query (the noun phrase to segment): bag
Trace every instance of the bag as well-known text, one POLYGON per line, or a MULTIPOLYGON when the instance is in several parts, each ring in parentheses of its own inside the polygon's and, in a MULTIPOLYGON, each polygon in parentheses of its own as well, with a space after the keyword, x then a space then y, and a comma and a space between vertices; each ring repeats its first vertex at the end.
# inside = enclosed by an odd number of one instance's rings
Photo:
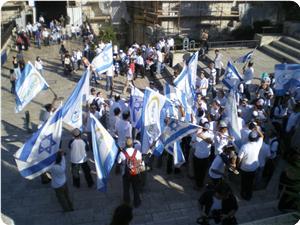
POLYGON ((126 158, 126 162, 125 175, 126 173, 132 176, 135 176, 141 173, 142 171, 143 165, 142 160, 137 160, 135 156, 136 156, 137 151, 135 148, 134 151, 131 157, 130 157, 125 149, 125 151, 122 151, 126 158))

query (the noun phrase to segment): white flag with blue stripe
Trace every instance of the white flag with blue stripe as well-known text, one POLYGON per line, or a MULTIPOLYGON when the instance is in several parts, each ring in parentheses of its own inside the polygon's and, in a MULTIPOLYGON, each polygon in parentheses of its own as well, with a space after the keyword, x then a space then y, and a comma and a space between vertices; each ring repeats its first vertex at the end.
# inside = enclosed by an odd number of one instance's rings
POLYGON ((228 125, 228 130, 230 135, 234 137, 234 143, 239 147, 241 147, 241 143, 240 142, 241 138, 241 134, 240 130, 243 128, 239 127, 238 121, 237 106, 236 95, 234 90, 232 88, 227 98, 227 101, 225 107, 225 114, 227 115, 228 125))
POLYGON ((237 88, 238 84, 243 80, 238 71, 233 64, 229 61, 228 62, 227 67, 225 72, 224 77, 222 81, 225 86, 229 89, 233 89, 237 88))
POLYGON ((275 65, 275 82, 276 80, 274 87, 275 94, 278 96, 283 96, 288 91, 290 91, 296 88, 296 87, 300 87, 300 64, 279 64, 275 65))
POLYGON ((251 51, 244 55, 240 57, 236 60, 233 62, 238 63, 245 63, 251 60, 253 56, 254 51, 255 50, 251 51))
POLYGON ((31 63, 32 62, 28 62, 16 81, 15 91, 16 93, 16 113, 20 112, 41 90, 46 90, 49 86, 46 81, 31 63))
POLYGON ((93 147, 93 151, 96 169, 97 175, 97 189, 101 191, 106 191, 107 183, 110 172, 114 164, 116 157, 118 153, 118 149, 115 143, 115 141, 106 129, 102 125, 99 121, 94 115, 90 114, 91 122, 92 143, 93 147))
POLYGON ((171 102, 164 96, 153 90, 149 88, 146 88, 144 95, 143 107, 142 118, 142 126, 141 130, 142 140, 142 152, 145 153, 149 150, 151 145, 158 139, 161 133, 164 128, 164 120, 166 117, 166 109, 171 102))
POLYGON ((178 109, 179 106, 183 107, 185 114, 185 120, 186 122, 190 122, 191 119, 192 109, 188 103, 187 100, 185 93, 180 90, 177 88, 167 83, 166 83, 164 87, 164 93, 166 97, 170 99, 173 104, 169 109, 169 113, 170 117, 174 117, 178 119, 180 119, 180 113, 178 109))
POLYGON ((131 118, 132 126, 136 128, 136 129, 140 129, 141 127, 141 121, 143 106, 144 93, 137 88, 133 86, 132 86, 130 99, 129 104, 129 105, 131 112, 131 118))
POLYGON ((42 126, 36 133, 34 133, 30 139, 14 154, 15 160, 19 171, 22 176, 27 179, 32 179, 36 177, 49 170, 54 163, 56 159, 56 154, 59 149, 61 139, 62 129, 62 111, 60 107, 42 126))
POLYGON ((103 49, 92 61, 92 65, 98 74, 104 73, 105 72, 113 66, 113 54, 112 43, 108 43, 103 49))
POLYGON ((82 112, 83 105, 86 101, 89 94, 89 89, 90 85, 89 84, 90 71, 91 70, 87 69, 79 81, 71 94, 65 103, 62 110, 63 110, 63 121, 72 127, 75 128, 81 129, 82 127, 82 118, 83 110, 82 112))
POLYGON ((169 146, 173 147, 173 143, 177 141, 179 141, 184 137, 196 132, 199 128, 199 126, 189 123, 174 119, 170 118, 161 135, 159 138, 159 143, 161 143, 156 146, 153 153, 156 155, 160 155, 163 151, 165 147, 166 150, 169 146))
POLYGON ((182 71, 174 81, 174 85, 180 90, 186 94, 187 100, 189 106, 192 107, 194 100, 196 84, 197 74, 198 53, 199 52, 197 52, 193 54, 189 60, 187 66, 185 63, 182 70, 182 71))

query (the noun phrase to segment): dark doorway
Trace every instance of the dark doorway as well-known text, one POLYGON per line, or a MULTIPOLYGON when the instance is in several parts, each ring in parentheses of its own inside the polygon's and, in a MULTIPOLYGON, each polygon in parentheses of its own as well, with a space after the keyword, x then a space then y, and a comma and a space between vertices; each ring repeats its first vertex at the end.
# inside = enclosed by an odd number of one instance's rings
POLYGON ((39 17, 41 14, 44 18, 48 26, 50 22, 52 21, 50 20, 56 19, 58 20, 62 14, 66 19, 67 12, 66 11, 66 1, 35 1, 36 9, 36 14, 37 21, 39 17))

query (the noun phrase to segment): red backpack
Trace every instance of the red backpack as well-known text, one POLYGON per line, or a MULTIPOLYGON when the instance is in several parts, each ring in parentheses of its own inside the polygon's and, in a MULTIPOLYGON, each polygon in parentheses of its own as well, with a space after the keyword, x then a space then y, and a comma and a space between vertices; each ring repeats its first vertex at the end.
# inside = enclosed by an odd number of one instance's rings
POLYGON ((136 175, 140 174, 140 173, 142 169, 142 160, 137 160, 135 156, 136 156, 137 152, 137 151, 135 148, 132 156, 129 156, 126 150, 124 151, 122 151, 126 158, 126 164, 125 173, 126 173, 132 176, 136 176, 136 175))

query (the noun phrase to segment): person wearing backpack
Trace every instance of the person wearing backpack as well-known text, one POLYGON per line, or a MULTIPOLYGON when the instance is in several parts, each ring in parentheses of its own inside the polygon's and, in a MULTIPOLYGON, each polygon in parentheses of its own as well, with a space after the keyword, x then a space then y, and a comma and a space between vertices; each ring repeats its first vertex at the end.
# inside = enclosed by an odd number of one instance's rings
POLYGON ((130 204, 130 186, 132 185, 133 192, 134 198, 134 207, 139 207, 141 203, 140 194, 140 174, 142 171, 143 164, 142 159, 142 155, 140 151, 134 148, 133 147, 133 141, 130 137, 126 141, 126 148, 120 152, 119 156, 118 157, 118 164, 122 164, 123 166, 122 174, 123 176, 123 199, 125 203, 130 204))

